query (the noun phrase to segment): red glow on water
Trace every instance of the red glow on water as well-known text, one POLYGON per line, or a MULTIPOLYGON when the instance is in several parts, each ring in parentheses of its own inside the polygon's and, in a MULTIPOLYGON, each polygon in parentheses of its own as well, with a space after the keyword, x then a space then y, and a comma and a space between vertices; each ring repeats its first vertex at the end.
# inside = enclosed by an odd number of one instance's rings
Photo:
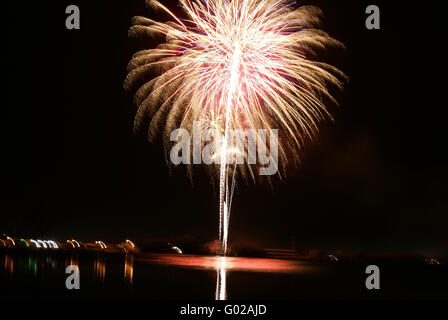
POLYGON ((218 256, 177 255, 169 254, 150 254, 137 260, 152 264, 179 266, 179 267, 209 269, 215 269, 224 268, 229 271, 233 270, 238 271, 264 272, 285 273, 300 273, 309 271, 311 266, 303 261, 262 258, 228 257, 218 256))

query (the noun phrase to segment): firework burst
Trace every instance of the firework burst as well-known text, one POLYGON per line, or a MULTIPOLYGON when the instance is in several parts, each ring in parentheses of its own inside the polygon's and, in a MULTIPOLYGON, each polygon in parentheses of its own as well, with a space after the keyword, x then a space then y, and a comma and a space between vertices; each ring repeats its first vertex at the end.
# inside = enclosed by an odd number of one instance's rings
MULTIPOLYGON (((128 75, 125 81, 125 88, 135 90, 135 102, 138 107, 135 123, 136 128, 140 128, 147 118, 150 122, 148 134, 151 141, 161 135, 166 147, 170 141, 170 133, 177 128, 184 128, 192 132, 194 121, 202 121, 207 126, 217 127, 224 136, 219 152, 221 160, 216 172, 220 185, 220 239, 225 253, 227 242, 227 234, 231 200, 234 187, 235 171, 230 169, 226 161, 229 145, 227 134, 229 130, 238 130, 275 128, 279 130, 278 156, 281 164, 298 160, 298 155, 305 142, 315 136, 320 122, 331 117, 323 101, 337 103, 327 88, 328 84, 341 89, 344 75, 334 67, 317 61, 317 54, 331 46, 343 46, 338 42, 319 29, 321 12, 318 8, 310 6, 295 7, 289 0, 178 0, 186 15, 181 19, 156 0, 147 0, 148 5, 167 14, 172 21, 164 23, 141 17, 134 17, 132 26, 129 32, 132 37, 162 36, 167 40, 154 49, 143 50, 134 54, 128 66, 128 75)), ((239 174, 254 178, 254 166, 246 165, 239 167, 239 174)))

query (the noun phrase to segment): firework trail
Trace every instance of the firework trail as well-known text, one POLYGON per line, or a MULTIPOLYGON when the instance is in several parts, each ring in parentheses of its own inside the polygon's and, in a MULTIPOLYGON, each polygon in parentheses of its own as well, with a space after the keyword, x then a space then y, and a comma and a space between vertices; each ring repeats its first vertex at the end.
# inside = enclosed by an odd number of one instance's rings
MULTIPOLYGON (((294 7, 295 2, 287 0, 178 0, 184 12, 183 18, 178 17, 158 1, 146 0, 150 7, 165 14, 171 21, 164 23, 141 17, 133 17, 133 26, 128 30, 131 37, 145 38, 163 36, 166 42, 153 49, 142 50, 134 54, 128 66, 129 72, 124 85, 126 89, 135 90, 135 102, 138 108, 135 120, 135 128, 139 128, 149 120, 148 137, 153 141, 161 135, 166 149, 170 143, 170 133, 177 128, 184 128, 192 133, 194 121, 202 121, 206 127, 214 127, 224 135, 221 147, 216 149, 216 156, 220 157, 218 169, 211 169, 211 174, 219 177, 219 213, 220 221, 219 236, 222 254, 226 252, 231 201, 235 184, 236 164, 230 167, 227 160, 231 152, 228 130, 237 130, 278 128, 279 132, 278 156, 283 168, 288 162, 297 162, 300 150, 306 141, 316 136, 320 122, 331 117, 324 103, 337 103, 326 87, 342 88, 345 77, 337 68, 318 61, 318 54, 330 47, 343 45, 319 29, 321 13, 320 9, 310 6, 294 7)), ((256 166, 246 164, 238 167, 238 172, 242 177, 255 179, 256 166)))

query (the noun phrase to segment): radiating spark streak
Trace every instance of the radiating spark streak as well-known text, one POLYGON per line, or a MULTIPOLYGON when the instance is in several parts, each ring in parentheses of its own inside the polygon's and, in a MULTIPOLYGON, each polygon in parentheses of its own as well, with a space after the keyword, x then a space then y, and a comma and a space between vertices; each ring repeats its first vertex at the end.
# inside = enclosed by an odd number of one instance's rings
POLYGON ((141 17, 134 17, 132 26, 129 32, 131 36, 142 37, 156 35, 165 37, 166 42, 153 49, 142 50, 134 54, 128 66, 129 73, 125 81, 125 88, 133 90, 140 85, 134 96, 138 109, 135 119, 135 129, 141 127, 146 116, 150 118, 148 135, 151 140, 161 136, 166 148, 170 145, 169 133, 180 127, 192 132, 194 123, 205 119, 225 136, 215 155, 220 156, 219 169, 211 168, 210 173, 219 177, 219 236, 222 254, 226 252, 231 205, 234 188, 236 169, 241 177, 255 177, 256 165, 248 164, 230 167, 227 160, 233 152, 228 139, 229 130, 279 129, 278 153, 280 166, 279 177, 283 175, 286 164, 298 161, 300 152, 306 142, 317 136, 319 124, 326 119, 333 120, 324 103, 337 103, 328 88, 341 89, 345 75, 334 67, 316 60, 320 53, 331 47, 343 45, 319 29, 321 12, 318 8, 310 6, 295 7, 291 0, 178 0, 186 16, 178 17, 156 0, 146 0, 151 7, 162 11, 175 20, 164 23, 141 17))

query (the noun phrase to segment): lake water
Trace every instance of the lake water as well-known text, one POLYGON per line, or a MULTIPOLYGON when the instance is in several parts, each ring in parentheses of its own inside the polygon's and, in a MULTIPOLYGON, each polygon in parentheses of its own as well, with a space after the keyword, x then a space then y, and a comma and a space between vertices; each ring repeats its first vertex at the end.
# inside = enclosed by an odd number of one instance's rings
POLYGON ((446 266, 408 265, 390 264, 380 265, 382 290, 372 291, 365 289, 366 265, 359 263, 312 263, 304 261, 276 259, 186 255, 180 254, 143 254, 138 255, 119 253, 110 254, 98 252, 81 252, 74 254, 60 251, 22 252, 6 251, 0 253, 0 263, 1 295, 11 298, 101 298, 188 299, 198 300, 249 299, 278 300, 287 299, 416 299, 447 298, 447 289, 443 284, 447 277, 446 266), (67 290, 65 284, 66 277, 65 268, 69 265, 78 265, 80 272, 80 290, 67 290))

